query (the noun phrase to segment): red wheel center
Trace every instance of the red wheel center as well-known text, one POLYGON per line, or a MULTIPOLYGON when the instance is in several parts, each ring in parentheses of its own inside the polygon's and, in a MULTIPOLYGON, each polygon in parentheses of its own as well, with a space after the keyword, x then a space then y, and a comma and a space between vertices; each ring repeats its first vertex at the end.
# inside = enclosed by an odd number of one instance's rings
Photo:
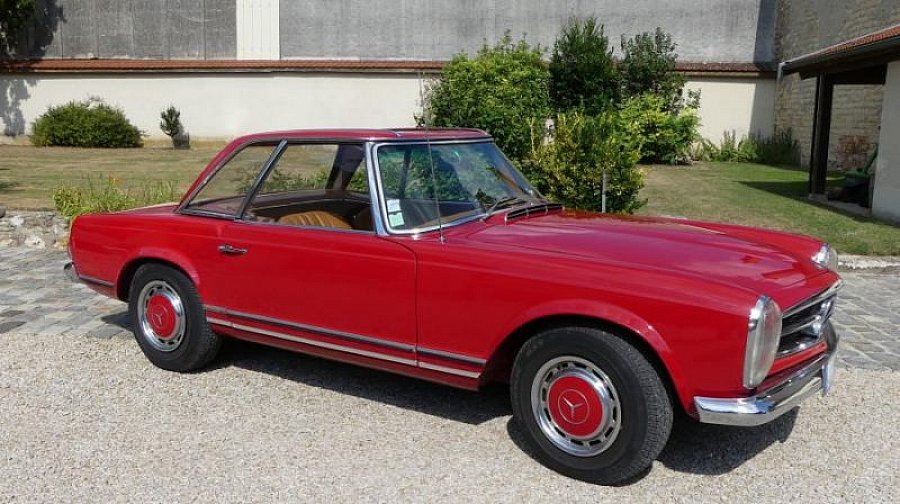
POLYGON ((146 318, 156 335, 165 340, 173 337, 176 330, 176 317, 174 308, 168 298, 159 294, 154 294, 147 303, 146 314, 146 318))
POLYGON ((554 423, 569 436, 580 438, 591 437, 600 427, 603 421, 604 411, 599 395, 592 385, 584 379, 576 376, 563 376, 554 381, 548 390, 547 405, 550 416, 554 423))

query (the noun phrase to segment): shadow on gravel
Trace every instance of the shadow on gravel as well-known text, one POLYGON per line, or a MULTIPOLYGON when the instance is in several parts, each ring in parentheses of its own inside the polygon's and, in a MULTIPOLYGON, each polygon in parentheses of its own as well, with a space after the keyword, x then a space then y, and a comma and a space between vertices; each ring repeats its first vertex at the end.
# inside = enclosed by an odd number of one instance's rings
POLYGON ((252 371, 265 373, 306 385, 366 399, 455 421, 476 425, 511 414, 507 388, 502 386, 490 387, 480 392, 472 392, 348 364, 331 361, 301 354, 232 339, 225 339, 226 345, 219 357, 208 370, 232 366, 252 371))
POLYGON ((668 443, 657 460, 670 469, 681 472, 704 475, 717 475, 727 473, 742 465, 773 444, 785 442, 791 434, 797 418, 798 410, 794 409, 769 424, 756 427, 732 427, 703 424, 684 419, 676 423, 668 443))

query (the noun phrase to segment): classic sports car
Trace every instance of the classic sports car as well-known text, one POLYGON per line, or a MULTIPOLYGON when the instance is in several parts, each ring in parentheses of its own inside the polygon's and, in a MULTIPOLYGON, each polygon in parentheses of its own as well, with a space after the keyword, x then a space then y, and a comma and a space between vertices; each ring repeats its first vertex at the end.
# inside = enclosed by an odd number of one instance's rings
POLYGON ((422 130, 417 129, 292 131, 250 135, 234 140, 210 162, 180 203, 76 218, 71 234, 69 274, 103 294, 128 302, 137 343, 152 363, 166 370, 189 371, 206 366, 217 354, 223 337, 238 338, 470 389, 494 382, 509 383, 514 417, 534 452, 547 466, 573 477, 605 484, 621 482, 647 469, 666 443, 675 413, 681 411, 701 422, 745 426, 768 422, 797 406, 806 397, 830 387, 837 337, 829 321, 840 281, 831 247, 808 237, 744 227, 667 218, 628 217, 572 211, 545 200, 508 161, 484 131, 464 129, 422 130))

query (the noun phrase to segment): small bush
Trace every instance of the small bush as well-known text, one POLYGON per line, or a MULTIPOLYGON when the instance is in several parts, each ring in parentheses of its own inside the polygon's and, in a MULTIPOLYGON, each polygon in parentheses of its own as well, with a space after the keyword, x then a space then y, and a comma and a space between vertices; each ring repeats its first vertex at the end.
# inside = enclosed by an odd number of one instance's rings
POLYGON ((724 131, 721 143, 717 145, 706 139, 701 140, 695 148, 692 157, 696 160, 731 162, 756 163, 779 165, 796 164, 799 157, 799 143, 793 138, 791 129, 776 132, 772 137, 763 137, 756 135, 748 135, 738 140, 734 131, 724 131))
POLYGON ((641 161, 651 163, 681 164, 690 162, 691 157, 691 148, 698 137, 699 118, 694 107, 685 107, 677 112, 668 110, 665 97, 655 94, 645 94, 628 99, 622 107, 621 115, 633 134, 642 138, 641 161))
POLYGON ((85 185, 67 185, 59 187, 53 192, 53 199, 55 208, 60 215, 70 219, 82 214, 100 212, 112 212, 161 203, 171 202, 179 200, 180 194, 172 182, 158 182, 145 185, 136 191, 121 187, 117 179, 108 177, 96 180, 89 178, 85 185))
POLYGON ((533 135, 531 157, 522 165, 525 173, 541 192, 550 198, 572 208, 596 211, 601 209, 603 171, 607 172, 608 181, 607 196, 607 212, 632 213, 646 203, 638 199, 638 194, 644 183, 642 171, 635 166, 640 158, 640 137, 636 136, 623 121, 619 112, 611 109, 592 117, 576 112, 558 115, 550 137, 545 141, 542 133, 533 135))
POLYGON ((685 82, 684 76, 675 71, 677 56, 675 52, 675 44, 669 34, 664 32, 660 27, 652 33, 646 32, 627 40, 623 35, 621 44, 622 56, 620 67, 623 92, 627 98, 652 93, 662 97, 665 110, 678 110, 682 103, 682 92, 685 82))
POLYGON ((515 161, 526 158, 530 149, 529 136, 532 125, 543 125, 550 112, 548 85, 550 73, 541 58, 541 49, 531 47, 524 41, 513 43, 508 35, 494 47, 484 46, 473 59, 464 54, 456 55, 445 68, 441 76, 429 89, 424 112, 429 126, 448 127, 474 127, 484 129, 492 135, 501 149, 515 161))
POLYGON ((33 123, 31 141, 36 146, 62 146, 111 148, 142 147, 142 133, 138 128, 131 124, 120 109, 108 105, 99 100, 94 99, 78 102, 70 102, 64 105, 51 107, 33 123))
POLYGON ((171 105, 161 113, 161 118, 160 129, 168 136, 174 139, 175 137, 183 132, 183 126, 180 119, 180 110, 171 105))
POLYGON ((590 114, 596 114, 619 101, 619 75, 608 39, 604 33, 604 28, 594 16, 581 20, 574 18, 570 19, 556 40, 549 65, 550 77, 550 98, 555 111, 564 112, 579 108, 590 114))

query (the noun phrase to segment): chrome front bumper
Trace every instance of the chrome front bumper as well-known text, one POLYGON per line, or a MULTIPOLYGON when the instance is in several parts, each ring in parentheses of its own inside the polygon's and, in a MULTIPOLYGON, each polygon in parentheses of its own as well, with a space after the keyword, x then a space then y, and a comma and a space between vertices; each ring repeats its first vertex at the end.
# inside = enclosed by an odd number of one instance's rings
POLYGON ((824 395, 828 393, 832 385, 837 348, 839 338, 830 323, 825 330, 825 339, 828 346, 827 351, 812 361, 765 389, 750 397, 732 398, 695 397, 694 402, 700 422, 736 426, 756 426, 772 421, 799 405, 803 400, 820 391, 824 395))

